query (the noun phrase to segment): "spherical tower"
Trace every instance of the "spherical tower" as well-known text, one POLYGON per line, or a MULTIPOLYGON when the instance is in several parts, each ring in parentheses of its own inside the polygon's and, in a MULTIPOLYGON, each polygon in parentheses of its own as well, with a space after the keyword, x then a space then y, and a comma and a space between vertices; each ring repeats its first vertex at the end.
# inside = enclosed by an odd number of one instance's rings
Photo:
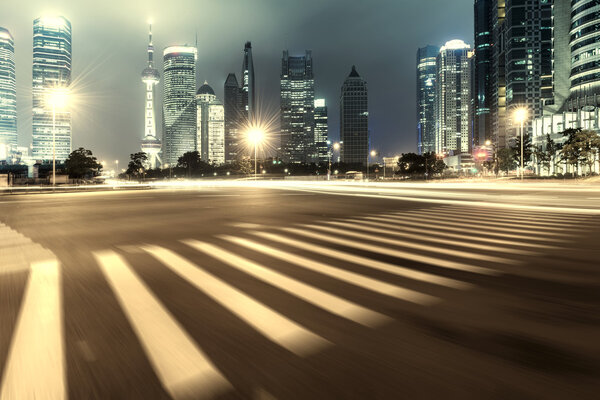
POLYGON ((157 138, 156 131, 155 106, 154 108, 155 96, 155 88, 158 83, 160 78, 158 70, 155 69, 153 60, 154 48, 152 41, 152 26, 150 25, 149 35, 148 56, 148 66, 142 71, 142 81, 146 86, 145 109, 145 130, 144 137, 141 143, 141 150, 148 155, 148 167, 153 169, 158 167, 160 163, 159 154, 161 150, 161 141, 157 138))

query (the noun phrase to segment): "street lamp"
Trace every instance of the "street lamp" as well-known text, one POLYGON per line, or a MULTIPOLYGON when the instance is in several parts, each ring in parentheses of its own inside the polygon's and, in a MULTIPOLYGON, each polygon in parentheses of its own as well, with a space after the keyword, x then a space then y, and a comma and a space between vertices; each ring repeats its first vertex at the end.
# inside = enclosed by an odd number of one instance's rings
POLYGON ((378 153, 374 150, 371 150, 368 156, 367 157, 367 161, 366 178, 367 183, 369 179, 369 156, 372 158, 376 156, 377 154, 378 153))
POLYGON ((68 99, 68 90, 65 88, 54 88, 49 91, 46 101, 52 108, 52 136, 53 150, 52 185, 55 186, 56 184, 56 144, 55 140, 56 132, 56 110, 64 109, 67 105, 68 99))
POLYGON ((262 141, 264 136, 264 132, 258 128, 253 128, 248 131, 247 137, 248 142, 254 146, 254 161, 255 161, 254 175, 255 181, 257 178, 257 150, 258 146, 262 141))
MULTIPOLYGON (((340 143, 336 142, 332 144, 331 147, 328 152, 328 180, 330 180, 331 170, 331 159, 335 150, 339 150, 340 148, 340 143)), ((328 141, 328 144, 332 143, 328 141)))
POLYGON ((521 152, 520 153, 520 170, 521 180, 523 180, 524 176, 524 135, 524 124, 528 117, 528 110, 524 106, 515 110, 514 115, 514 120, 520 124, 521 152))
POLYGON ((119 160, 115 160, 116 166, 116 177, 118 180, 119 172, 119 160))

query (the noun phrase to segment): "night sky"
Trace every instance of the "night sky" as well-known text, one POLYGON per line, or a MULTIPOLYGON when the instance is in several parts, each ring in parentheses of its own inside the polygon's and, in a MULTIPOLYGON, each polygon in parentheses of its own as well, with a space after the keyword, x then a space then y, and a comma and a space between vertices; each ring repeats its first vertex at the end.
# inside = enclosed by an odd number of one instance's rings
MULTIPOLYGON (((223 84, 228 73, 235 72, 240 77, 244 41, 252 40, 258 99, 264 115, 274 115, 278 112, 280 62, 282 50, 289 49, 291 55, 303 54, 305 49, 313 50, 316 96, 326 98, 329 107, 330 137, 339 138, 339 96, 342 83, 354 64, 369 85, 371 144, 385 156, 416 150, 415 117, 415 55, 418 47, 429 44, 440 45, 451 39, 461 39, 473 44, 473 0, 146 0, 142 1, 120 0, 54 0, 27 0, 23 2, 9 1, 1 8, 0 25, 9 29, 15 38, 17 68, 19 144, 24 145, 31 143, 31 95, 32 23, 36 17, 47 14, 63 15, 71 21, 73 29, 73 88, 77 99, 73 106, 73 149, 82 146, 90 149, 102 160, 119 160, 122 168, 130 153, 139 151, 143 130, 144 87, 139 76, 146 65, 147 21, 152 18, 158 68, 162 75, 162 49, 173 44, 193 44, 198 33, 198 85, 207 80, 223 101, 223 84)), ((162 93, 162 81, 157 92, 162 93)))

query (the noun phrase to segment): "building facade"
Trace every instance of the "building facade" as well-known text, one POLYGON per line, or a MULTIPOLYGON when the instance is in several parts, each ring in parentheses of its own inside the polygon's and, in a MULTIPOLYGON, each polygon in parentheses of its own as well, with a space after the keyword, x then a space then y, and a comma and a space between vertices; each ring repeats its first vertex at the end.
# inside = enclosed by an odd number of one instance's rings
POLYGON ((227 78, 224 85, 224 107, 225 139, 225 158, 228 163, 237 161, 243 154, 244 145, 243 142, 244 113, 242 105, 242 95, 235 73, 230 73, 227 78))
POLYGON ((0 160, 4 160, 12 150, 16 151, 17 143, 17 118, 16 95, 16 77, 15 64, 14 41, 13 37, 7 29, 0 27, 0 148, 0 160))
POLYGON ((197 150, 200 154, 202 160, 213 165, 220 165, 225 163, 225 132, 224 109, 223 103, 217 99, 213 89, 205 82, 198 90, 196 95, 197 107, 197 150))
POLYGON ((156 131, 155 94, 155 88, 159 81, 159 73, 154 66, 154 48, 152 40, 152 30, 150 25, 149 33, 148 58, 147 68, 142 71, 142 81, 145 86, 145 94, 144 135, 141 144, 141 150, 148 155, 148 166, 153 169, 157 168, 159 161, 159 154, 161 150, 161 144, 156 131))
POLYGON ((418 49, 417 54, 417 145, 419 154, 435 151, 435 85, 437 77, 436 74, 436 59, 439 52, 439 48, 434 46, 428 46, 418 49))
POLYGON ((476 0, 474 4, 474 53, 472 75, 472 108, 473 130, 473 146, 484 146, 487 140, 493 141, 492 120, 491 114, 493 95, 493 58, 494 52, 493 19, 493 1, 489 0, 476 0))
POLYGON ((570 2, 572 6, 571 13, 571 21, 570 40, 569 44, 571 55, 570 86, 571 98, 582 97, 600 93, 600 2, 593 0, 574 0, 570 2))
POLYGON ((248 120, 254 122, 254 115, 256 104, 255 79, 251 42, 246 42, 244 52, 242 71, 242 84, 241 88, 242 98, 242 107, 246 112, 248 116, 248 120))
POLYGON ((196 125, 196 113, 197 109, 195 96, 196 92, 196 70, 197 48, 188 46, 171 46, 164 49, 164 108, 163 115, 164 121, 163 144, 163 162, 176 166, 179 157, 185 153, 196 149, 197 130, 196 125))
POLYGON ((340 139, 343 143, 341 149, 341 161, 347 164, 362 165, 366 164, 369 151, 369 124, 368 101, 368 90, 367 83, 359 74, 353 65, 352 70, 344 82, 341 89, 340 106, 340 139))
POLYGON ((315 141, 314 132, 314 86, 313 63, 311 51, 307 50, 304 56, 290 56, 288 51, 283 52, 280 85, 281 149, 281 157, 285 162, 296 163, 308 163, 316 161, 315 141))
POLYGON ((328 131, 328 110, 325 99, 315 99, 314 104, 314 128, 315 146, 317 157, 317 163, 324 163, 328 162, 329 158, 328 131))
POLYGON ((472 131, 470 126, 471 112, 471 59, 472 54, 470 46, 461 40, 453 40, 448 42, 441 48, 436 61, 437 80, 436 85, 436 106, 435 110, 436 120, 436 130, 435 149, 436 153, 459 154, 469 153, 472 148, 472 131))
POLYGON ((53 107, 49 99, 57 90, 67 94, 71 81, 72 59, 72 31, 71 24, 65 17, 42 17, 35 20, 33 26, 33 68, 32 75, 33 85, 32 89, 33 111, 32 126, 33 130, 32 141, 32 157, 36 160, 51 161, 54 153, 57 161, 63 161, 67 159, 71 151, 71 115, 67 105, 61 108, 53 107))

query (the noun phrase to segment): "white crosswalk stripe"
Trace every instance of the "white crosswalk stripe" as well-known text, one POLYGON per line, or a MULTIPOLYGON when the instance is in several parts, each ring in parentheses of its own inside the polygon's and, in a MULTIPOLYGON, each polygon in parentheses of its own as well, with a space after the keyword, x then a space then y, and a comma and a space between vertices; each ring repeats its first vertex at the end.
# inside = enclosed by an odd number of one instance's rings
POLYGON ((459 211, 436 209, 423 209, 425 210, 413 211, 405 213, 394 213, 398 215, 417 215, 429 216, 433 218, 440 216, 450 216, 462 218, 464 217, 471 218, 475 218, 479 220, 499 220, 502 222, 512 221, 516 223, 523 223, 529 225, 534 225, 549 226, 559 224, 577 224, 582 222, 583 220, 579 219, 575 220, 571 219, 566 219, 559 217, 547 217, 531 215, 515 215, 511 213, 491 213, 479 211, 475 212, 459 211))
MULTIPOLYGON (((529 211, 521 210, 497 210, 478 208, 475 215, 482 215, 495 216, 501 218, 507 216, 517 218, 550 221, 576 222, 587 220, 587 217, 579 215, 556 214, 552 214, 529 211)), ((472 210, 467 210, 463 207, 458 208, 454 207, 448 207, 444 206, 428 210, 435 210, 441 212, 446 212, 444 211, 473 215, 472 210)))
POLYGON ((492 246, 462 241, 451 240, 423 235, 417 235, 413 233, 402 233, 395 231, 386 229, 370 227, 355 223, 342 222, 338 221, 321 221, 325 224, 349 228, 369 232, 389 235, 403 238, 436 243, 453 246, 470 248, 482 251, 488 251, 524 255, 532 256, 538 254, 527 250, 509 248, 505 247, 492 246))
POLYGON ((356 286, 362 287, 368 290, 407 301, 422 305, 429 305, 439 301, 435 297, 371 278, 339 268, 298 255, 283 251, 255 242, 248 241, 244 242, 237 242, 260 252, 306 269, 336 278, 356 286))
POLYGON ((214 366, 174 318, 130 267, 123 258, 113 251, 105 251, 93 253, 104 275, 111 286, 137 335, 153 367, 167 392, 175 399, 194 398, 211 398, 230 387, 229 383, 214 366))
MULTIPOLYGON (((253 276, 327 311, 366 326, 374 327, 386 322, 391 322, 391 318, 348 301, 286 276, 233 253, 214 245, 198 241, 185 241, 188 245, 235 268, 253 276)), ((223 238, 232 242, 242 244, 250 244, 250 241, 230 236, 224 236, 223 238)))
POLYGON ((31 263, 30 274, 4 372, 0 394, 0 400, 39 399, 54 399, 59 400, 67 398, 65 364, 62 298, 62 282, 59 262, 55 259, 31 263))
MULTIPOLYGON (((167 249, 156 246, 147 246, 143 249, 156 258, 173 271, 256 329, 272 341, 300 356, 306 356, 329 345, 328 341, 250 297, 200 268, 186 259, 167 249)), ((189 244, 193 246, 194 242, 190 240, 189 244)))

